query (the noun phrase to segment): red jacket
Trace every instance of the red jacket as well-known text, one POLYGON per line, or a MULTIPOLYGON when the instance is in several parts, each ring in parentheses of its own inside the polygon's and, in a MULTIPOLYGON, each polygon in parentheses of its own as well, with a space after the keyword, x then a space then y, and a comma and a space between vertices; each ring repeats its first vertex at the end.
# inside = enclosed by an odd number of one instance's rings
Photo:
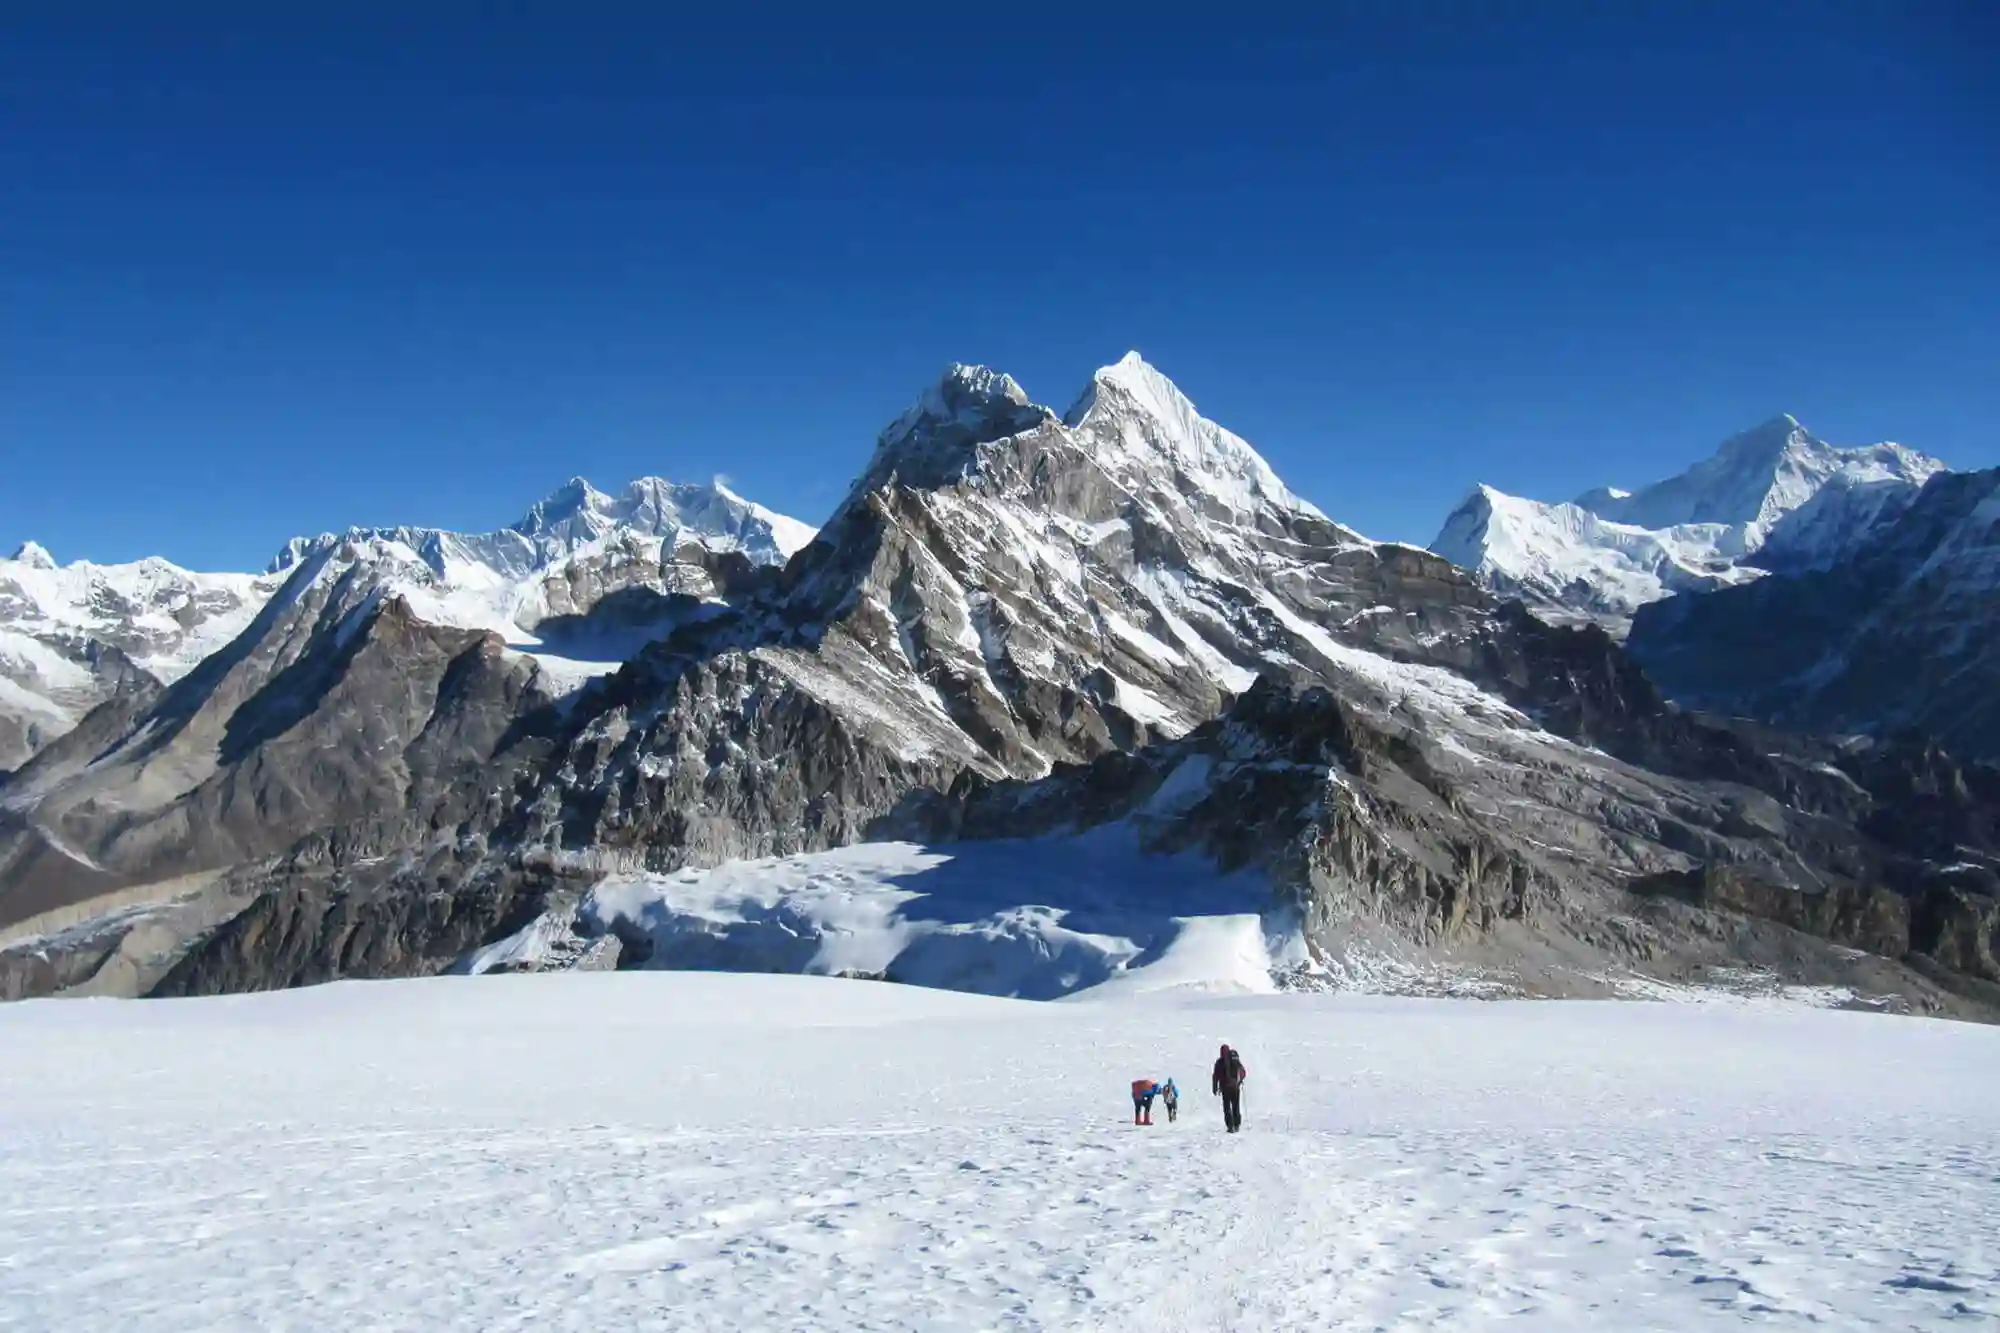
POLYGON ((1212 1088, 1217 1092, 1236 1090, 1247 1077, 1247 1068, 1233 1051, 1230 1056, 1217 1058, 1212 1073, 1212 1088))

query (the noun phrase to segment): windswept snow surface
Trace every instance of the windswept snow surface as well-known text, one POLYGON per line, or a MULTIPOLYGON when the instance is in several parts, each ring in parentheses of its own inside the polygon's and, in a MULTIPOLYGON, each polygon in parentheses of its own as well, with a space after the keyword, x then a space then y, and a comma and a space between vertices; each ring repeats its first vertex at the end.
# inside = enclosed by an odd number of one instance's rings
POLYGON ((2000 1034, 1989 1028, 1769 1007, 1148 995, 1041 1005, 865 982, 799 977, 621 973, 356 984, 188 1002, 45 1001, 0 1008, 0 1326, 33 1329, 1441 1329, 1957 1328, 1990 1326, 2000 1295, 2000 1034), (1244 1134, 1225 1137, 1204 1074, 1221 1040, 1239 1046, 1250 1069, 1244 1134), (1125 1086, 1138 1076, 1175 1077, 1186 1093, 1180 1123, 1130 1126, 1125 1086))

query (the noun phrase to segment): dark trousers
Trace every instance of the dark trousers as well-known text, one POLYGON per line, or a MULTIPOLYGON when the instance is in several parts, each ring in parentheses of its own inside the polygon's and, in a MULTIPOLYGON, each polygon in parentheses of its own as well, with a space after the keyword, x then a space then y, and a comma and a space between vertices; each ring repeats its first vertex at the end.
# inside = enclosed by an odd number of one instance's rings
POLYGON ((1135 1123, 1150 1123, 1150 1111, 1153 1097, 1135 1095, 1133 1099, 1135 1119, 1135 1123))
POLYGON ((1240 1087, 1225 1087, 1220 1090, 1225 1118, 1226 1129, 1231 1133, 1239 1130, 1242 1122, 1241 1105, 1241 1091, 1240 1087))

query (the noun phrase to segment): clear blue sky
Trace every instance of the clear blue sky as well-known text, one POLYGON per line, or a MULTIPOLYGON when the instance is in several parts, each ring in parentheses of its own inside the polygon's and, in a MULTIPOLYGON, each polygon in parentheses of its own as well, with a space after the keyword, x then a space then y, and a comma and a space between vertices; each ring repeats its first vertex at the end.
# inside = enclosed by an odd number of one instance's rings
POLYGON ((1060 409, 1097 367, 1135 346, 1326 510, 1372 535, 1423 542, 1473 481, 1549 498, 1675 472, 1734 430, 1788 409, 1836 443, 1897 438, 1967 467, 2000 464, 2000 17, 1982 3, 1335 5, 1320 27, 1286 30, 1229 5, 1183 20, 946 5, 899 16, 690 20, 675 6, 512 5, 500 21, 439 0, 420 22, 350 5, 321 22, 263 8, 53 6, 0 32, 0 546, 35 536, 63 559, 164 555, 199 568, 259 567, 287 536, 365 522, 497 527, 568 477, 729 476, 744 493, 813 522, 830 510, 887 422, 950 360, 992 363, 1060 409))

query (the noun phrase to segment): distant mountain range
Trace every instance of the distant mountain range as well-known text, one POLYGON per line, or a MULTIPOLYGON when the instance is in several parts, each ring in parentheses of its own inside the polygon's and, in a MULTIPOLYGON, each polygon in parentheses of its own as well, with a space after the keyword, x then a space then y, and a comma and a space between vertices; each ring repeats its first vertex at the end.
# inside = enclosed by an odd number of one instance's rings
POLYGON ((1550 623, 1594 623, 1629 641, 1630 652, 1669 695, 1684 704, 1799 729, 1849 735, 1911 732, 1970 757, 2000 758, 2000 503, 2000 470, 1954 474, 1940 461, 1893 443, 1843 449, 1820 442, 1787 415, 1732 438, 1711 458, 1634 494, 1603 487, 1564 505, 1520 499, 1481 485, 1448 519, 1433 546, 1498 594, 1517 598, 1550 623))
MULTIPOLYGON (((49 704, 0 791, 0 993, 190 994, 492 966, 840 966, 831 924, 755 896, 719 915, 686 872, 740 858, 790 858, 869 839, 1036 841, 1039 867, 1120 849, 1088 906, 1124 923, 1119 966, 1146 966, 1187 923, 1150 899, 1143 867, 1173 865, 1178 901, 1256 919, 1287 984, 1611 995, 1633 976, 1677 983, 1753 970, 1927 1013, 2000 1014, 2000 774, 1914 738, 1818 739, 1672 705, 1598 621, 1631 630, 1635 651, 1718 697, 1752 697, 1743 680, 1678 672, 1649 608, 1681 587, 1744 585, 1712 601, 1836 579, 1893 538, 1910 587, 1936 551, 1964 551, 1959 585, 1977 585, 1985 505, 1935 462, 1894 445, 1833 451, 1786 418, 1732 441, 1712 462, 1640 492, 1543 507, 1482 491, 1447 524, 1443 555, 1361 537, 1293 493, 1249 444, 1211 420, 1136 354, 1101 369, 1060 413, 993 369, 954 365, 883 431, 848 497, 817 533, 717 488, 642 481, 615 498, 573 482, 500 533, 367 529, 290 543, 265 575, 195 576, 158 565, 155 591, 29 550, 15 561, 22 691, 49 704), (612 913, 598 886, 652 884, 612 913), (180 627, 119 646, 127 620, 180 627)), ((889 978, 992 989, 1091 928, 1071 888, 1052 879, 1031 902, 967 881, 953 903, 869 897, 870 911, 947 913, 950 958, 895 954, 941 933, 871 921, 871 970, 889 978)), ((1058 962, 1034 971, 1038 995, 1081 983, 1058 962)), ((1933 627, 1970 601, 1916 598, 1933 627)), ((1698 632, 1723 644, 1744 622, 1725 617, 1698 632)))
POLYGON ((1824 568, 1861 549, 1908 508, 1927 479, 1947 469, 1939 461, 1893 443, 1845 449, 1823 443, 1787 414, 1731 438, 1712 456, 1684 472, 1631 493, 1603 486, 1564 504, 1512 497, 1482 484, 1450 515, 1430 548, 1475 574, 1487 588, 1520 598, 1536 613, 1557 622, 1595 622, 1621 637, 1638 608, 1679 592, 1704 592, 1745 583, 1769 572, 1824 568))
POLYGON ((178 679, 245 629, 281 580, 246 574, 205 574, 189 572, 157 558, 114 566, 79 562, 59 567, 47 551, 30 541, 0 564, 0 771, 15 768, 50 741, 66 733, 90 710, 139 682, 162 683, 178 679))
POLYGON ((731 552, 758 566, 778 565, 813 538, 813 528, 735 496, 726 488, 640 479, 615 498, 576 478, 534 506, 520 522, 492 533, 472 535, 412 527, 360 529, 291 540, 262 573, 191 573, 157 557, 126 565, 58 564, 32 541, 0 565, 0 771, 15 768, 98 705, 141 681, 171 685, 250 626, 267 601, 304 567, 367 568, 365 580, 378 595, 397 595, 433 624, 491 631, 526 652, 542 651, 551 671, 610 671, 647 624, 618 626, 605 642, 583 643, 562 634, 604 597, 621 592, 698 592, 708 576, 695 568, 731 552))

